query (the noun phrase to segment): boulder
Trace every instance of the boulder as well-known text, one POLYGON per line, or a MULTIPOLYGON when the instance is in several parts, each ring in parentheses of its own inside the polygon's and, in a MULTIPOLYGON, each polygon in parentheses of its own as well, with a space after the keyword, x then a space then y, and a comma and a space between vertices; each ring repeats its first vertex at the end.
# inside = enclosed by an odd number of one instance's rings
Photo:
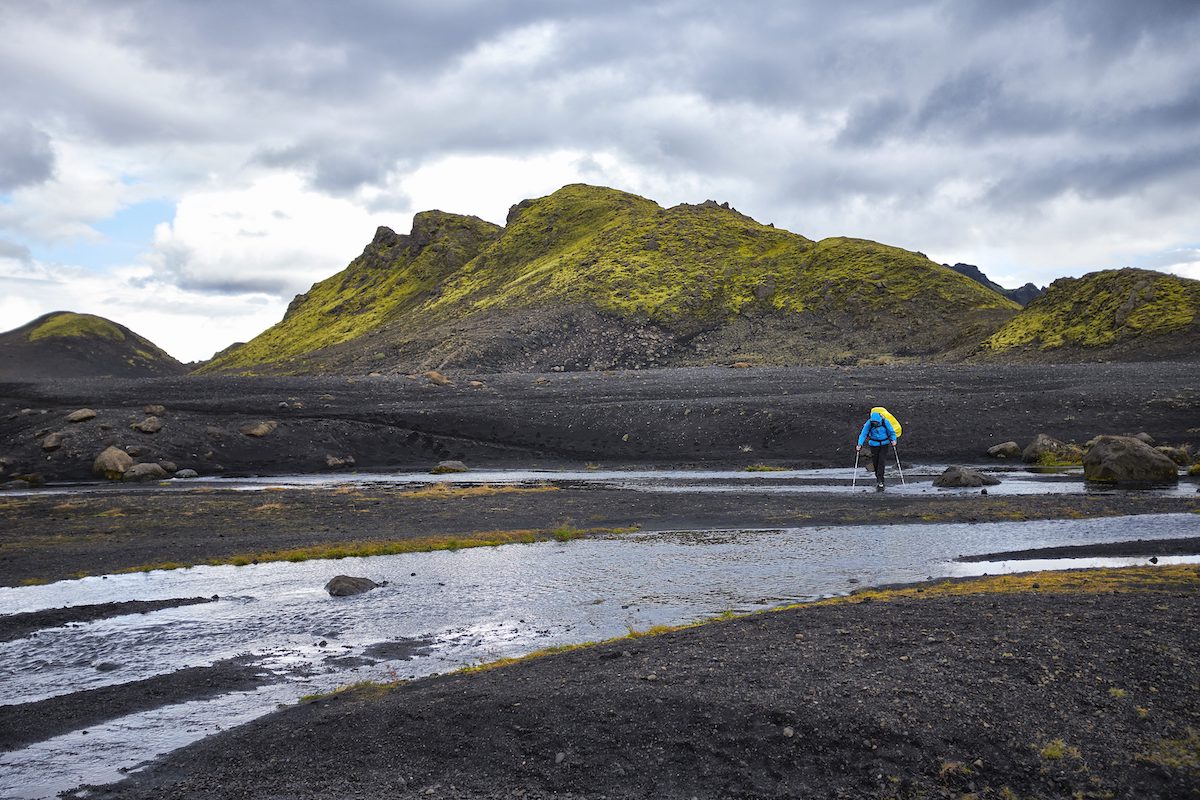
POLYGON ((1124 483, 1157 483, 1178 481, 1177 465, 1169 458, 1135 437, 1121 436, 1100 436, 1084 457, 1083 464, 1086 479, 1094 481, 1124 483))
POLYGON ((997 485, 1002 481, 994 477, 964 466, 950 466, 941 474, 934 479, 933 483, 935 487, 947 488, 958 487, 975 487, 997 485))
POLYGON ((1145 432, 1141 432, 1134 435, 1133 437, 1153 447, 1155 444, 1155 440, 1152 436, 1145 432))
POLYGON ((126 470, 123 477, 127 481, 138 481, 161 480, 169 477, 168 472, 156 463, 139 463, 133 465, 126 470))
POLYGON ((1072 443, 1068 444, 1040 432, 1033 442, 1028 445, 1022 452, 1022 460, 1027 463, 1039 464, 1049 466, 1068 464, 1079 464, 1083 456, 1083 449, 1072 443))
POLYGON ((1171 459, 1177 466, 1189 466, 1192 462, 1191 454, 1187 447, 1156 446, 1154 449, 1171 459))
POLYGON ((174 478, 185 479, 199 478, 199 473, 192 469, 180 469, 174 473, 174 478))
POLYGON ((429 382, 431 384, 439 386, 445 386, 452 385, 452 381, 441 373, 435 370, 431 370, 422 374, 429 382))
POLYGON ((143 412, 148 415, 154 415, 156 416, 164 414, 166 410, 164 406, 159 404, 148 404, 143 407, 143 412))
POLYGON ((131 429, 148 434, 152 434, 156 433, 162 429, 163 425, 160 419, 156 416, 149 416, 139 422, 130 425, 131 429))
POLYGON ((174 462, 167 460, 160 460, 156 461, 161 468, 169 474, 172 474, 176 472, 178 468, 174 462))
POLYGON ((460 473, 470 471, 463 461, 440 461, 430 472, 435 475, 439 474, 460 473))
POLYGON ((381 585, 368 578, 339 575, 331 579, 324 587, 331 596, 338 597, 357 595, 368 591, 381 585))
POLYGON ((331 454, 327 454, 325 460, 326 466, 330 468, 353 467, 356 463, 355 458, 351 455, 339 456, 331 454))
POLYGON ((65 435, 59 432, 54 432, 45 437, 41 444, 41 448, 45 451, 49 452, 59 449, 65 441, 65 435))
POLYGON ((1016 459, 1022 457, 1022 450, 1016 441, 1008 441, 988 448, 987 455, 994 458, 1016 459))
POLYGON ((121 480, 126 472, 133 464, 133 458, 123 450, 111 445, 98 455, 93 464, 92 471, 98 476, 111 480, 121 480))
POLYGON ((278 426, 278 422, 273 420, 250 422, 239 427, 239 432, 250 437, 261 438, 273 432, 278 426))
POLYGON ((66 416, 67 423, 79 423, 93 419, 97 416, 97 412, 88 408, 84 408, 75 411, 66 416))

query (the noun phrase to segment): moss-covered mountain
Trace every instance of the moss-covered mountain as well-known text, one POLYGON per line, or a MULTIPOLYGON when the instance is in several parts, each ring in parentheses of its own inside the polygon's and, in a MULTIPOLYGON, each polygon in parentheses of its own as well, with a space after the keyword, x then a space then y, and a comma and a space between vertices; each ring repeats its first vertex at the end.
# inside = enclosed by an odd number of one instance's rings
POLYGON ((481 370, 587 369, 725 363, 816 364, 926 357, 969 351, 1020 310, 1016 304, 918 253, 859 239, 833 238, 817 242, 758 222, 714 201, 663 208, 645 198, 606 188, 572 184, 548 196, 513 206, 504 229, 475 218, 435 211, 419 213, 407 237, 382 227, 363 253, 344 270, 294 299, 281 323, 206 364, 204 371, 349 372, 459 367, 481 370))
POLYGON ((118 377, 146 377, 184 374, 187 368, 156 345, 125 327, 99 316, 60 311, 44 315, 16 329, 0 334, 0 380, 11 380, 109 376, 118 377))
POLYGON ((1054 281, 1043 294, 984 341, 982 356, 1012 360, 1062 360, 1200 358, 1200 281, 1152 271, 1132 268, 1094 272, 1079 278, 1064 278, 1054 281))

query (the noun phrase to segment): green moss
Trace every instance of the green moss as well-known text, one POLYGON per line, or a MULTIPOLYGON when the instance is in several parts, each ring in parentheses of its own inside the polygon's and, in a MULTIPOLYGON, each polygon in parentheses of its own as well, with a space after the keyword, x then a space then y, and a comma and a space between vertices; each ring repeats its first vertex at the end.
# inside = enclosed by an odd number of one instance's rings
POLYGON ((1065 347, 1104 347, 1142 336, 1154 336, 1172 333, 1193 324, 1200 312, 1200 282, 1145 270, 1124 269, 1096 272, 1078 279, 1061 279, 1054 282, 1043 295, 994 333, 984 344, 986 350, 996 352, 1034 346, 1043 350, 1065 347))
POLYGON ((346 270, 318 284, 295 301, 283 321, 245 345, 214 359, 202 371, 231 370, 268 362, 283 370, 309 371, 306 355, 350 341, 386 325, 401 343, 445 321, 475 317, 497 310, 556 304, 581 304, 622 317, 654 322, 684 334, 753 310, 786 315, 812 311, 857 317, 886 313, 902 318, 915 309, 943 317, 993 310, 1007 317, 1020 307, 969 279, 912 252, 864 240, 840 238, 814 242, 800 235, 759 223, 731 209, 711 203, 663 208, 644 198, 599 186, 569 185, 549 196, 519 204, 503 230, 477 219, 434 212, 416 216, 412 236, 377 239, 346 270))
POLYGON ((113 323, 103 318, 93 315, 64 312, 52 316, 29 332, 27 337, 30 342, 46 339, 62 337, 96 337, 119 341, 124 341, 126 337, 123 331, 113 323))

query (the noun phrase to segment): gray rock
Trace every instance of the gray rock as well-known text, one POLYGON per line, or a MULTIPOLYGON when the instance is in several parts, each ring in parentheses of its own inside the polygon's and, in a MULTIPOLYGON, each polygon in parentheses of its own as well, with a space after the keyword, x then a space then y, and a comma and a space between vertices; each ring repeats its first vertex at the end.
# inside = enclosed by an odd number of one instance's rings
POLYGON ((147 434, 152 434, 156 433, 162 429, 163 424, 157 416, 149 416, 139 422, 130 425, 130 428, 147 434))
POLYGON ((994 458, 1016 459, 1022 457, 1022 450, 1017 442, 1013 441, 1007 441, 988 448, 987 455, 994 458))
POLYGON ((368 578, 339 575, 331 579, 324 587, 331 596, 339 597, 357 595, 368 591, 381 585, 368 578))
POLYGON ((1174 461, 1137 438, 1124 436, 1100 436, 1083 458, 1085 478, 1092 481, 1123 483, 1151 483, 1174 482, 1178 480, 1178 470, 1174 461))
POLYGON ((975 487, 996 485, 1000 483, 999 479, 964 466, 950 466, 940 475, 933 480, 933 486, 944 488, 959 487, 975 487))
POLYGON ((98 455, 93 464, 92 471, 98 476, 111 480, 121 480, 126 472, 133 464, 133 459, 127 452, 111 445, 98 455))
POLYGON ((75 411, 66 416, 67 423, 80 423, 97 417, 97 412, 88 408, 84 408, 75 411))
POLYGON ((180 469, 175 472, 174 477, 181 479, 187 479, 198 478, 199 474, 196 470, 190 469, 180 469))
POLYGON ((139 463, 133 465, 126 470, 124 474, 124 480, 129 481, 137 481, 160 480, 168 478, 168 472, 156 463, 139 463))
POLYGON ((59 449, 65 441, 65 436, 60 432, 54 432, 45 437, 41 444, 41 449, 48 452, 59 449))
POLYGON ((1153 447, 1155 444, 1155 440, 1152 436, 1145 432, 1140 432, 1131 437, 1137 439, 1148 445, 1153 447))
POLYGON ((148 415, 160 415, 164 414, 166 410, 164 406, 159 404, 148 404, 143 407, 143 412, 148 415))
POLYGON ((1033 442, 1022 451, 1022 460, 1027 463, 1048 465, 1059 464, 1079 464, 1083 456, 1083 449, 1077 445, 1065 443, 1045 434, 1039 433, 1033 442))
POLYGON ((460 473, 469 471, 469 468, 461 461, 452 461, 443 461, 438 464, 431 470, 431 474, 437 474, 460 473))
POLYGON ((167 460, 158 460, 157 462, 160 467, 169 474, 174 473, 179 469, 174 462, 167 460))
POLYGON ((239 432, 250 437, 261 438, 273 432, 278 426, 278 422, 273 420, 251 422, 240 426, 239 432))

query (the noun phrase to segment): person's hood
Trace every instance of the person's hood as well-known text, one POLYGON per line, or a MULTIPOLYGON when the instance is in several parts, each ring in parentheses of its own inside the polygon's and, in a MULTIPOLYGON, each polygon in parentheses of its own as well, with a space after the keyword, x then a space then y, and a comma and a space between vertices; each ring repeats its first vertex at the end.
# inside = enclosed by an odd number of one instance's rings
POLYGON ((879 412, 872 412, 870 416, 870 420, 880 422, 882 423, 884 418, 879 412))

